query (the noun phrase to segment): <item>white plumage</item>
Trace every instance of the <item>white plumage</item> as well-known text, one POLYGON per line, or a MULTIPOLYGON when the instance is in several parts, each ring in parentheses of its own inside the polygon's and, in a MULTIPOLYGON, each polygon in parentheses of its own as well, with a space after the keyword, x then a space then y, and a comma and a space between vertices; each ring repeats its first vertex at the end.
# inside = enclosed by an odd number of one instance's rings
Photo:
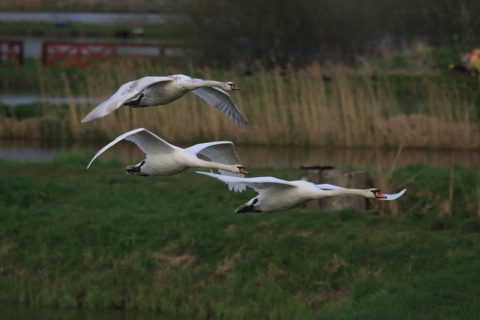
POLYGON ((95 159, 108 149, 120 141, 125 139, 134 143, 146 154, 146 159, 135 165, 128 166, 126 169, 127 174, 148 176, 149 175, 172 175, 183 171, 189 168, 201 168, 216 169, 222 174, 230 175, 238 177, 242 177, 248 173, 241 163, 233 143, 229 141, 220 141, 197 144, 185 149, 175 146, 167 142, 145 128, 140 128, 124 133, 101 149, 92 159, 87 167, 87 170, 95 159), (199 154, 212 160, 212 161, 201 160, 198 156, 199 154))
POLYGON ((81 122, 87 122, 97 118, 103 117, 111 113, 123 105, 126 105, 134 108, 155 106, 158 105, 165 105, 174 101, 191 91, 202 99, 221 112, 240 127, 251 130, 251 126, 235 105, 230 96, 225 90, 240 90, 233 82, 222 82, 211 80, 196 79, 185 75, 178 74, 169 76, 149 76, 123 84, 115 94, 92 110, 89 114, 82 119, 81 122))
POLYGON ((244 178, 225 176, 207 172, 197 172, 215 178, 228 184, 230 190, 239 191, 243 191, 247 185, 259 194, 246 203, 236 209, 235 212, 271 212, 284 211, 303 204, 307 201, 314 199, 319 199, 332 196, 345 195, 356 195, 381 200, 394 200, 403 195, 407 191, 405 189, 395 194, 382 194, 377 188, 365 189, 349 189, 329 184, 321 184, 317 185, 303 180, 291 181, 282 180, 277 178, 271 177, 244 178))

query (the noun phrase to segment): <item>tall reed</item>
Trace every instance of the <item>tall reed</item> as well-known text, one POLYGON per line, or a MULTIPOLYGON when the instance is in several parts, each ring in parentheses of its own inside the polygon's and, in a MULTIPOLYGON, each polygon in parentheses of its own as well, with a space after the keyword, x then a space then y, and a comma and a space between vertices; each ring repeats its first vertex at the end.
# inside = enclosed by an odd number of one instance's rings
MULTIPOLYGON (((31 138, 40 139, 105 140, 112 139, 123 132, 143 126, 176 143, 194 143, 203 140, 229 139, 239 144, 289 146, 371 147, 380 148, 441 148, 476 149, 480 147, 480 135, 474 97, 456 84, 425 79, 413 98, 416 103, 407 113, 400 105, 401 96, 395 89, 395 82, 389 78, 377 79, 351 75, 339 68, 332 75, 332 80, 322 78, 322 66, 315 64, 301 70, 283 73, 279 70, 271 72, 260 72, 250 76, 240 75, 234 71, 223 72, 207 69, 199 70, 192 67, 181 72, 200 78, 236 81, 242 90, 230 93, 239 108, 256 127, 253 132, 246 132, 238 128, 224 116, 193 94, 188 94, 167 106, 134 109, 122 107, 108 116, 83 124, 78 122, 96 105, 70 102, 67 108, 45 106, 45 116, 40 119, 18 120, 0 116, 0 137, 31 138), (46 122, 59 128, 59 132, 48 131, 50 136, 43 135, 42 129, 46 122)), ((78 95, 107 99, 125 82, 147 75, 159 75, 179 73, 161 66, 149 64, 132 66, 126 64, 115 68, 96 68, 79 76, 63 74, 61 93, 68 97, 78 95)), ((46 74, 39 85, 44 95, 58 91, 48 70, 39 70, 46 74)))

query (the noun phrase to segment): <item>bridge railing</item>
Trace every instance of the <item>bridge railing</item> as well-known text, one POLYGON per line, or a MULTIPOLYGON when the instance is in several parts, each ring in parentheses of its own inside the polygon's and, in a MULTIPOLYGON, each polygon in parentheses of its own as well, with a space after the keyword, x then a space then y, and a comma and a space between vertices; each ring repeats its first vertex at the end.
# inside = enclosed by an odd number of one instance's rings
POLYGON ((118 59, 150 59, 159 58, 168 59, 185 57, 186 50, 185 46, 177 44, 162 44, 140 43, 97 43, 75 42, 58 42, 48 41, 43 43, 42 54, 42 61, 45 66, 63 65, 67 65, 85 67, 94 64, 108 64, 118 59))
POLYGON ((11 65, 23 65, 23 41, 13 40, 0 40, 0 64, 11 65))

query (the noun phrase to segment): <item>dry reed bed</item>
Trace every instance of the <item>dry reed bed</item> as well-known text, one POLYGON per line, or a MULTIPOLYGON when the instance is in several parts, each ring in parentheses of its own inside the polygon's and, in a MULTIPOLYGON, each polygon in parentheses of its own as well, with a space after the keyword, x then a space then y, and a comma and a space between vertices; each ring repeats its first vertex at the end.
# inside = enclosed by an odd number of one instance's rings
MULTIPOLYGON (((232 92, 231 96, 239 108, 256 126, 255 132, 244 132, 193 94, 189 94, 168 106, 134 109, 123 107, 106 117, 83 124, 79 120, 92 109, 95 105, 69 103, 68 109, 45 107, 46 117, 39 119, 16 120, 2 117, 0 121, 0 136, 4 138, 94 140, 109 140, 124 132, 139 127, 144 127, 175 143, 194 143, 206 140, 233 140, 238 144, 251 145, 361 147, 393 148, 476 149, 480 147, 480 138, 474 98, 454 85, 425 81, 423 89, 419 90, 417 100, 424 102, 424 107, 412 114, 406 114, 400 110, 393 85, 385 78, 380 86, 367 77, 353 80, 344 72, 338 72, 332 81, 322 81, 322 70, 317 64, 303 70, 283 76, 279 72, 263 73, 240 77, 233 72, 222 75, 221 79, 210 70, 190 71, 192 75, 206 79, 230 80, 238 82, 241 92, 232 92)), ((96 69, 77 90, 89 96, 107 98, 123 83, 142 76, 168 74, 163 71, 151 67, 140 70, 130 67, 113 69, 96 69)), ((75 81, 64 75, 62 93, 68 97, 74 97, 71 89, 75 81)), ((46 80, 39 84, 44 95, 59 89, 46 80)), ((48 69, 39 71, 46 73, 44 79, 49 79, 48 69)))

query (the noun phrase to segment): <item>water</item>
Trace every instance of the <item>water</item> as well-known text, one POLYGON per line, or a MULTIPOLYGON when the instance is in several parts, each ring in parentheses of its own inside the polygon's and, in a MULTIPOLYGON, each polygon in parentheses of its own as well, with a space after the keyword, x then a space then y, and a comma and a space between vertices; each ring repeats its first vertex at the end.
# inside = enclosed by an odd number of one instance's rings
POLYGON ((0 104, 14 107, 17 106, 26 105, 36 103, 44 103, 54 105, 65 105, 70 103, 81 104, 87 104, 96 105, 104 101, 105 99, 86 96, 69 97, 57 96, 43 96, 36 94, 23 93, 25 94, 0 94, 0 104))
POLYGON ((129 25, 133 24, 140 25, 157 25, 166 23, 168 19, 172 18, 172 15, 157 13, 131 13, 109 12, 39 12, 17 11, 4 11, 0 13, 0 21, 11 22, 27 21, 34 22, 51 22, 58 26, 67 25, 71 23, 102 24, 116 24, 129 25))
MULTIPOLYGON (((383 150, 331 148, 270 147, 250 146, 237 146, 237 151, 245 167, 299 167, 303 165, 326 165, 338 167, 366 168, 379 169, 398 167, 402 167, 413 164, 423 164, 438 167, 449 167, 453 164, 458 164, 469 167, 477 167, 480 162, 480 153, 471 151, 442 151, 420 150, 403 150, 398 157, 396 150, 383 150)), ((72 154, 86 154, 89 159, 106 144, 90 143, 64 143, 29 141, 20 141, 0 140, 0 159, 19 161, 51 161, 57 157, 72 154)), ((113 159, 117 159, 127 164, 135 164, 144 158, 144 154, 132 143, 127 141, 122 141, 103 153, 96 161, 103 161, 113 159)), ((91 166, 95 167, 95 161, 91 166)))

